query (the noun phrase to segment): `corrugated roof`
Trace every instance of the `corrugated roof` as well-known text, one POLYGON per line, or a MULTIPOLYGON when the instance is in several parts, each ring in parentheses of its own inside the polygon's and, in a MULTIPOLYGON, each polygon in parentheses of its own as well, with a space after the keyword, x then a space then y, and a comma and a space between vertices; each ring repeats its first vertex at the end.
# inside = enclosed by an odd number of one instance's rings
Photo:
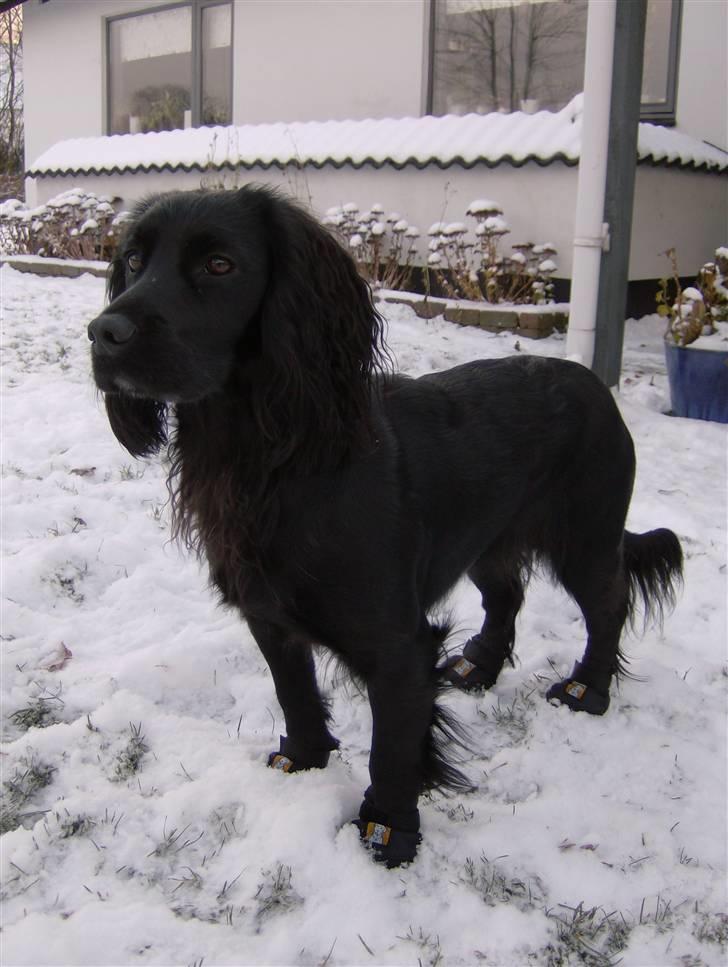
MULTIPOLYGON (((27 173, 32 176, 74 175, 150 171, 195 171, 262 167, 311 166, 396 167, 434 165, 438 167, 511 164, 518 167, 530 161, 545 165, 560 161, 572 166, 578 164, 580 151, 582 94, 559 112, 521 113, 338 121, 279 123, 190 129, 154 133, 73 139, 57 143, 34 162, 27 173)), ((728 171, 728 153, 674 129, 640 123, 638 152, 639 162, 716 171, 728 171)))

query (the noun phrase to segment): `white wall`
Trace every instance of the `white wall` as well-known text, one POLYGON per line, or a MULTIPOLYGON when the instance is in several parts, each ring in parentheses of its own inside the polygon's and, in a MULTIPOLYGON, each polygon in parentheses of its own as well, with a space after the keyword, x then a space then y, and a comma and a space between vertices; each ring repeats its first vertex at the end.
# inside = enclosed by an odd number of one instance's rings
MULTIPOLYGON (((330 207, 352 201, 363 211, 378 201, 388 213, 394 209, 422 231, 421 252, 426 250, 426 233, 432 221, 471 221, 464 214, 469 202, 483 196, 500 202, 512 232, 503 239, 502 251, 507 253, 511 244, 529 240, 537 243, 552 242, 558 250, 556 276, 570 278, 577 176, 577 169, 558 162, 545 167, 530 163, 517 170, 506 164, 490 170, 484 166, 467 170, 455 165, 444 172, 433 166, 420 170, 411 166, 400 172, 390 167, 354 169, 350 167, 281 171, 276 169, 234 173, 176 173, 35 179, 39 203, 76 184, 98 193, 116 195, 128 203, 150 192, 197 188, 201 185, 235 187, 250 182, 272 184, 297 198, 321 216, 330 207)), ((681 275, 693 275, 719 244, 726 244, 726 213, 728 209, 728 179, 716 175, 639 165, 637 174, 629 279, 659 279, 669 268, 663 253, 671 246, 677 247, 681 275)))
POLYGON ((728 244, 728 177, 712 174, 639 165, 636 176, 630 263, 630 279, 659 278, 669 273, 669 264, 664 252, 673 246, 676 250, 680 275, 693 276, 706 261, 711 260, 717 247, 728 244))
POLYGON ((428 3, 423 0, 248 0, 236 3, 234 14, 234 110, 236 123, 419 116, 425 113, 428 3))
POLYGON ((681 51, 678 80, 677 127, 728 151, 728 0, 683 0, 681 51))
POLYGON ((36 0, 31 0, 23 6, 24 28, 24 75, 25 147, 26 169, 45 150, 58 141, 70 138, 105 134, 105 117, 104 18, 151 5, 143 0, 56 0, 42 5, 36 0))

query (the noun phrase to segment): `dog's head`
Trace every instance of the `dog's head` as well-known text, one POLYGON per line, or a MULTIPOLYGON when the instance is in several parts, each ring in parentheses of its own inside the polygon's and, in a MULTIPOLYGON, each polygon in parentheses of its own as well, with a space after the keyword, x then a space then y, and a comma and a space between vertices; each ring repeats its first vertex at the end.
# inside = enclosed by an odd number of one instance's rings
POLYGON ((271 261, 266 242, 265 196, 253 191, 237 198, 234 207, 223 193, 174 193, 147 200, 139 206, 112 262, 108 290, 111 304, 89 325, 94 376, 99 390, 167 403, 196 400, 220 389, 231 372, 238 341, 259 310, 270 274, 271 261))
POLYGON ((238 393, 243 385, 257 397, 253 405, 268 440, 315 431, 340 433, 363 415, 366 385, 381 356, 381 322, 373 307, 369 287, 359 276, 350 257, 323 227, 293 203, 269 189, 248 187, 235 191, 174 192, 147 199, 138 206, 110 267, 108 307, 88 326, 94 378, 104 395, 112 430, 134 455, 152 454, 166 441, 166 415, 169 404, 193 404, 218 394, 238 393))

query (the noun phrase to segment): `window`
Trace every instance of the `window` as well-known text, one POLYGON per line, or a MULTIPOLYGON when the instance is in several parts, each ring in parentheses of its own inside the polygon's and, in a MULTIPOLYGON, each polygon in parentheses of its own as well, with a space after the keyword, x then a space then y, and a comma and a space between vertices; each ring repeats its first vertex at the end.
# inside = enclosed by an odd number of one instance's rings
MULTIPOLYGON (((431 37, 430 108, 431 114, 559 110, 583 89, 584 61, 588 0, 432 0, 431 37)), ((641 117, 674 124, 681 0, 648 0, 641 117)))
POLYGON ((107 23, 108 102, 108 134, 118 134, 168 130, 204 125, 229 124, 232 118, 232 3, 193 1, 193 2, 110 19, 107 23))
POLYGON ((648 0, 641 101, 641 119, 669 124, 675 124, 677 81, 677 69, 680 41, 681 0, 648 0))

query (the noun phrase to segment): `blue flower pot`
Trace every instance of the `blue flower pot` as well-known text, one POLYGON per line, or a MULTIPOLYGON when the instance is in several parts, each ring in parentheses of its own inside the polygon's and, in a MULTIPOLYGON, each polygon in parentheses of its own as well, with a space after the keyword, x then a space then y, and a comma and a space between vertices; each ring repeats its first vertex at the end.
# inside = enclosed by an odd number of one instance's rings
POLYGON ((677 416, 728 423, 728 350, 720 351, 686 348, 665 342, 665 353, 673 413, 677 416))

